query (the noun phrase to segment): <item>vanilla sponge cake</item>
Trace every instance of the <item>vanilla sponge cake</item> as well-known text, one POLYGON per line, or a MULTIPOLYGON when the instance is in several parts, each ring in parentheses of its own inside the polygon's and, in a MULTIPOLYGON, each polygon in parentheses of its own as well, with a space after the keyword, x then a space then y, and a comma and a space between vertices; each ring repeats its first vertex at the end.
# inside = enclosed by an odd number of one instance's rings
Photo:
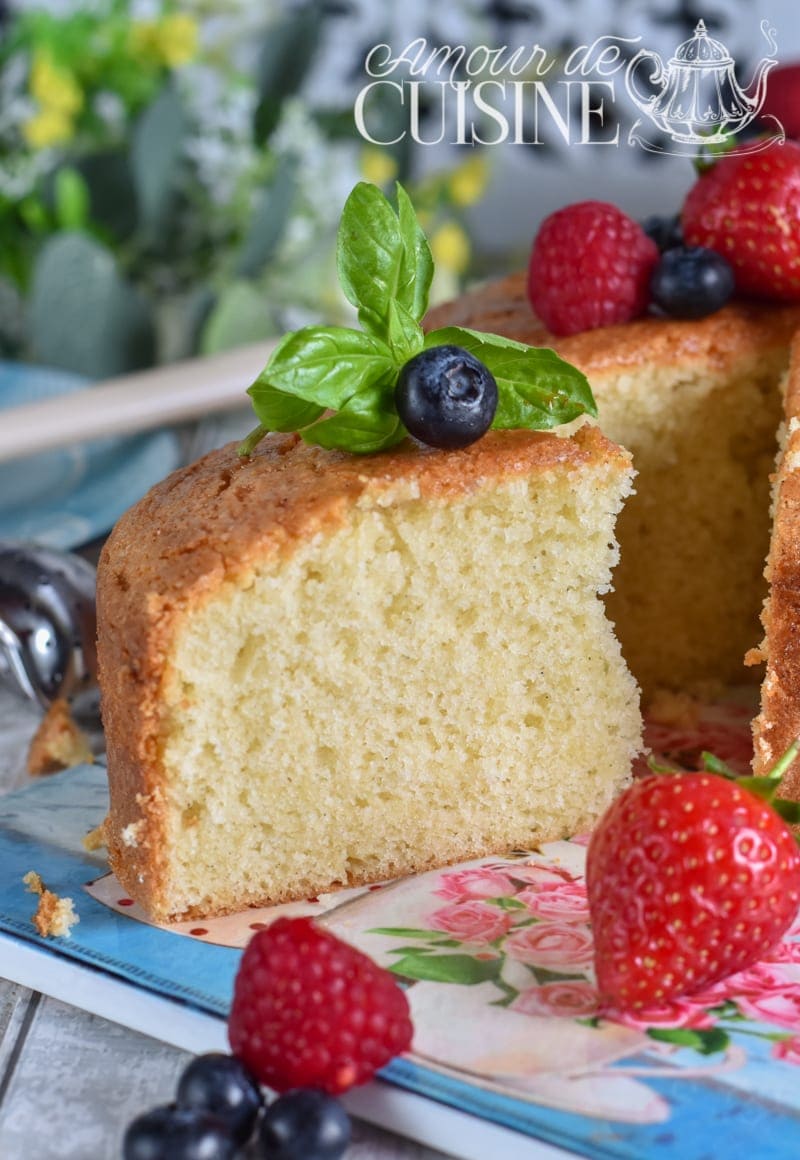
POLYGON ((627 661, 647 698, 660 687, 701 691, 715 684, 741 683, 749 678, 742 658, 760 637, 759 613, 767 590, 762 571, 769 544, 769 482, 782 410, 779 383, 787 367, 791 338, 800 324, 800 307, 736 302, 698 322, 649 318, 560 338, 552 337, 532 314, 522 273, 497 281, 431 313, 429 327, 457 325, 492 331, 530 344, 551 346, 586 373, 598 405, 600 426, 610 438, 633 452, 637 493, 626 504, 617 528, 622 557, 607 604, 627 661))
MULTIPOLYGON (((761 711, 754 722, 754 772, 765 775, 800 733, 800 339, 799 335, 793 342, 790 367, 783 385, 785 420, 780 429, 780 445, 773 482, 772 529, 766 575, 770 589, 761 615, 765 632, 763 643, 748 658, 752 664, 766 661, 766 673, 761 689, 761 711)), ((800 762, 796 761, 783 778, 781 795, 793 799, 800 798, 800 762)))
POLYGON ((638 696, 602 604, 617 556, 613 525, 632 480, 630 456, 589 425, 570 437, 522 431, 491 433, 465 450, 445 452, 410 443, 378 455, 358 457, 308 447, 292 436, 271 436, 245 461, 232 445, 167 478, 120 521, 104 549, 98 576, 99 658, 111 799, 106 831, 112 867, 125 887, 157 920, 202 915, 317 894, 336 885, 367 882, 563 836, 589 826, 626 783, 641 733, 638 696))

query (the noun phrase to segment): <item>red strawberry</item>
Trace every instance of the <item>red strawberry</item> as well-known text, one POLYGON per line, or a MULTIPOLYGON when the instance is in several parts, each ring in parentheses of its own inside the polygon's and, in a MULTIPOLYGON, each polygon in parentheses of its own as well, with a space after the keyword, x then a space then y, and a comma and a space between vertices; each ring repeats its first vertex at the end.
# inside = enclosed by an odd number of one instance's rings
POLYGON ((280 1092, 295 1088, 314 1087, 335 1095, 370 1079, 377 1070, 411 1045, 412 1030, 407 999, 393 976, 361 952, 305 918, 280 918, 265 930, 258 932, 247 946, 237 974, 228 1029, 232 1049, 261 1082, 280 1092))
POLYGON ((704 246, 723 254, 733 265, 738 290, 743 293, 783 300, 800 300, 800 145, 789 141, 782 145, 773 145, 757 153, 747 153, 744 146, 720 157, 696 182, 688 194, 682 210, 682 225, 686 244, 704 246))
MULTIPOLYGON (((788 137, 800 137, 800 63, 789 63, 777 67, 769 75, 766 96, 760 112, 761 121, 768 117, 774 117, 779 121, 788 137)), ((767 128, 775 129, 774 125, 767 124, 767 128)))
POLYGON ((790 829, 770 803, 747 788, 764 785, 772 797, 780 777, 733 781, 709 772, 670 775, 653 775, 636 782, 613 803, 596 828, 588 848, 586 881, 594 934, 596 971, 600 995, 618 1008, 634 1010, 689 995, 758 961, 783 935, 797 915, 800 904, 800 850, 790 829))
POLYGON ((555 335, 565 335, 588 329, 626 322, 645 312, 650 300, 650 277, 659 255, 657 246, 640 225, 612 204, 596 201, 584 201, 558 210, 543 221, 534 242, 528 269, 528 296, 534 311, 555 335))

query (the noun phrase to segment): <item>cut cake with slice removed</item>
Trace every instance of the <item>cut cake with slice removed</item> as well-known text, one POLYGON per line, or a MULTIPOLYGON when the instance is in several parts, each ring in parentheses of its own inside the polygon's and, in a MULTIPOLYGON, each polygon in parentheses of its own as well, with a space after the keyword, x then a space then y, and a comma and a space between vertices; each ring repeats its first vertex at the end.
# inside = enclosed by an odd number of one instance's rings
POLYGON ((568 835, 591 825, 627 781, 642 736, 637 692, 598 594, 608 591, 617 554, 613 525, 632 480, 630 456, 588 425, 569 437, 523 431, 491 433, 464 451, 448 452, 407 444, 366 458, 309 448, 293 436, 271 436, 245 461, 231 445, 172 475, 121 519, 103 551, 98 578, 99 657, 111 798, 106 830, 112 867, 126 889, 158 920, 210 914, 313 895, 341 884, 365 883, 568 835))
POLYGON ((769 479, 782 412, 779 384, 787 366, 792 337, 800 325, 800 307, 738 301, 701 320, 689 321, 651 317, 560 338, 552 336, 530 310, 523 273, 488 284, 432 312, 425 323, 431 329, 457 325, 491 331, 525 343, 550 347, 587 374, 597 403, 599 424, 608 437, 632 451, 637 490, 622 512, 617 531, 622 557, 607 604, 628 663, 647 700, 661 688, 700 692, 757 678, 743 666, 744 655, 759 638, 759 614, 766 592, 763 569, 769 542, 769 479))
MULTIPOLYGON (((766 673, 761 689, 761 711, 753 723, 754 747, 754 773, 765 776, 800 733, 800 338, 798 334, 793 343, 790 365, 784 384, 784 421, 773 484, 772 527, 770 548, 765 575, 769 584, 769 593, 763 607, 762 618, 765 633, 763 643, 748 656, 751 663, 766 662, 766 673)), ((781 796, 797 800, 800 796, 800 761, 795 761, 782 779, 781 796)))

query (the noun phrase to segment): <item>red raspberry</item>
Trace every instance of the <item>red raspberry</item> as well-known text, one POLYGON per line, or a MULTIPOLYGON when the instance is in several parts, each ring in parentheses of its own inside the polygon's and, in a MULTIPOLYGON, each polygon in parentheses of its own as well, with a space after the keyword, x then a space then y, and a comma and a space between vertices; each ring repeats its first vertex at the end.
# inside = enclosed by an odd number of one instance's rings
POLYGON ((528 296, 534 311, 555 335, 566 335, 589 329, 626 322, 645 312, 650 300, 650 278, 659 255, 657 246, 644 232, 640 225, 612 204, 586 200, 558 210, 543 221, 534 242, 528 269, 528 296))
POLYGON ((775 130, 775 124, 764 120, 771 115, 779 121, 788 137, 793 138, 800 138, 800 63, 781 64, 770 73, 765 98, 759 114, 760 119, 765 122, 765 128, 775 130))
POLYGON ((280 918, 265 930, 258 932, 247 946, 236 979, 228 1029, 232 1050, 261 1082, 279 1092, 312 1086, 334 1095, 367 1081, 392 1058, 410 1047, 413 1032, 407 999, 393 976, 361 952, 305 918, 280 918))

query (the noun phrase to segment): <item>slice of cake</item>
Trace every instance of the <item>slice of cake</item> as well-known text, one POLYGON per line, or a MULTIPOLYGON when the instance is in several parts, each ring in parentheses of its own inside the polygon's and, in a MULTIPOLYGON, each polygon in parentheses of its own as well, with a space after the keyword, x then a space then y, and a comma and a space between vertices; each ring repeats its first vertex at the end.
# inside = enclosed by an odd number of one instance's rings
MULTIPOLYGON (((766 661, 766 674, 761 691, 761 712, 754 722, 755 774, 765 775, 800 733, 800 547, 800 339, 799 335, 793 343, 791 364, 784 385, 785 421, 781 429, 781 443, 773 486, 773 525, 766 574, 770 586, 762 617, 765 634, 762 646, 749 655, 751 663, 766 661)), ((800 797, 800 763, 796 762, 783 778, 781 796, 795 799, 800 797)))
POLYGON ((640 739, 638 696, 602 604, 617 556, 613 525, 633 479, 629 455, 591 426, 569 437, 521 431, 491 433, 466 449, 450 453, 410 444, 364 458, 309 447, 292 436, 271 436, 245 461, 230 446, 169 477, 122 519, 105 547, 98 575, 99 656, 112 798, 106 830, 112 866, 125 887, 158 920, 213 913, 317 894, 337 884, 363 883, 563 836, 589 826, 626 782, 640 739))
POLYGON ((769 474, 774 460, 776 431, 782 416, 779 383, 787 365, 790 342, 800 323, 800 307, 736 302, 698 322, 649 318, 560 338, 550 336, 530 310, 523 273, 486 286, 429 315, 429 327, 458 325, 496 332, 522 342, 550 346, 586 373, 598 405, 600 426, 609 437, 630 450, 637 473, 636 492, 623 511, 617 528, 622 557, 607 604, 627 661, 648 698, 660 687, 689 690, 747 680, 743 657, 759 637, 758 615, 767 591, 762 572, 769 541, 769 474))

